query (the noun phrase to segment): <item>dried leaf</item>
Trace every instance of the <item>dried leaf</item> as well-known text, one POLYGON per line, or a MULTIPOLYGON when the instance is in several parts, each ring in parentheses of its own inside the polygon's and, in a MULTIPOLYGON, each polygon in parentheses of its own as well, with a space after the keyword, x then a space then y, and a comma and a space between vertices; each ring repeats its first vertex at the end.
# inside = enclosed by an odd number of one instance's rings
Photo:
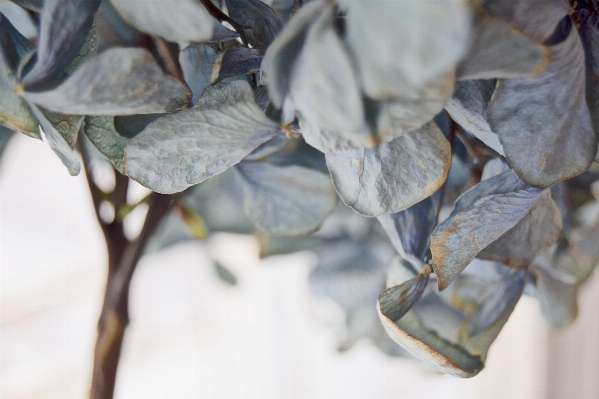
POLYGON ((192 105, 196 104, 205 88, 215 81, 218 76, 221 63, 219 62, 219 54, 212 47, 205 44, 191 44, 179 53, 179 60, 185 80, 193 93, 192 100, 192 105))
POLYGON ((125 174, 123 162, 124 152, 125 147, 128 143, 129 139, 119 134, 115 127, 115 118, 110 116, 101 116, 97 117, 85 117, 84 133, 98 150, 109 159, 114 166, 120 173, 125 174))
POLYGON ((350 151, 342 151, 326 154, 327 163, 336 189, 345 204, 364 216, 379 216, 386 213, 395 213, 406 209, 432 195, 445 181, 451 160, 451 149, 443 134, 432 121, 421 129, 406 134, 388 143, 384 143, 375 148, 350 151))
POLYGON ((25 92, 25 98, 53 111, 69 114, 92 115, 125 115, 169 112, 183 107, 189 103, 191 94, 186 86, 173 78, 165 75, 147 50, 136 48, 112 48, 90 59, 74 72, 64 83, 52 90, 40 92, 25 92))
POLYGON ((308 234, 318 229, 324 220, 333 210, 337 202, 337 197, 329 176, 317 171, 295 165, 284 167, 280 167, 264 162, 241 162, 236 168, 240 175, 244 191, 244 210, 249 219, 259 228, 275 235, 296 236, 308 234))
POLYGON ((266 117, 254 102, 253 93, 246 81, 222 82, 206 90, 196 107, 171 114, 163 117, 150 124, 144 131, 132 139, 126 149, 126 170, 128 175, 145 186, 162 193, 174 193, 201 182, 223 171, 236 164, 260 145, 280 133, 280 128, 266 117))
POLYGON ((122 17, 135 28, 152 36, 158 36, 168 41, 175 42, 201 42, 210 38, 213 32, 214 20, 198 0, 179 0, 174 4, 170 2, 161 0, 109 0, 122 17))

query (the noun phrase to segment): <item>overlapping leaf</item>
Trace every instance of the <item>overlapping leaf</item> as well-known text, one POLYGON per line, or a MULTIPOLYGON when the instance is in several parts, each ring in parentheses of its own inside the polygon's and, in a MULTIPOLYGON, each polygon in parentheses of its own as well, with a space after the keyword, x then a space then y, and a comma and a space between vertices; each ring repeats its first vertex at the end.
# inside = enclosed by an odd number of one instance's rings
POLYGON ((585 65, 584 54, 578 32, 572 28, 571 20, 567 19, 563 23, 567 37, 561 42, 550 47, 553 62, 543 73, 536 78, 508 79, 500 82, 489 105, 488 116, 491 129, 498 134, 508 160, 521 179, 533 186, 546 187, 581 173, 588 169, 595 157, 597 149, 597 137, 591 125, 591 120, 585 97, 585 65))
POLYGON ((289 91, 291 73, 305 41, 310 24, 326 7, 319 1, 313 1, 302 7, 277 38, 268 48, 265 54, 262 69, 266 77, 269 92, 273 102, 277 107, 282 108, 289 91))
POLYGON ((46 136, 49 144, 52 149, 67 168, 69 172, 73 177, 79 174, 81 167, 79 160, 75 152, 59 132, 47 118, 41 110, 33 103, 29 102, 29 106, 39 123, 46 136))
POLYGON ((126 115, 169 112, 183 107, 189 103, 191 93, 186 86, 175 79, 165 75, 147 50, 136 48, 112 48, 88 60, 64 82, 56 88, 48 91, 24 93, 27 99, 50 110, 67 114, 92 115, 126 115))
POLYGON ((125 147, 128 143, 129 139, 121 135, 115 128, 114 121, 114 117, 108 116, 101 116, 99 117, 86 117, 85 120, 84 132, 96 148, 109 159, 116 169, 121 173, 125 173, 123 162, 124 152, 125 147))
POLYGON ((246 75, 259 72, 262 61, 262 56, 258 50, 245 48, 240 46, 232 48, 226 51, 222 59, 222 65, 219 74, 219 79, 224 79, 237 76, 246 75))
POLYGON ((458 78, 464 80, 506 78, 511 78, 529 76, 535 76, 542 72, 550 63, 550 55, 548 49, 541 44, 529 38, 501 18, 492 16, 483 16, 476 21, 473 34, 473 42, 468 52, 458 67, 457 72, 458 78))
POLYGON ((470 29, 470 15, 466 2, 447 0, 414 2, 408 1, 380 0, 345 0, 340 2, 347 7, 347 40, 359 68, 364 90, 372 99, 387 100, 402 96, 407 87, 419 87, 441 75, 450 72, 467 49, 470 29))
MULTIPOLYGON (((595 133, 599 135, 599 31, 589 20, 581 26, 580 31, 582 41, 586 56, 586 98, 590 113, 595 133)), ((599 162, 599 150, 594 161, 599 162)))
POLYGON ((357 77, 350 58, 343 45, 332 26, 333 10, 328 7, 314 22, 307 35, 304 47, 297 61, 291 78, 290 95, 295 107, 306 120, 324 130, 339 132, 353 132, 364 130, 367 137, 371 134, 366 126, 364 110, 357 77))
POLYGON ((101 0, 45 0, 41 16, 39 45, 34 66, 22 79, 22 83, 28 90, 46 84, 59 77, 79 53, 86 43, 89 34, 92 29, 95 14, 100 4, 101 0))
POLYGON ((451 159, 451 149, 443 134, 432 121, 421 129, 406 134, 388 143, 384 143, 375 148, 331 153, 326 155, 327 163, 336 189, 345 204, 364 216, 379 216, 385 213, 395 213, 406 209, 433 194, 444 182, 448 172, 451 159))
POLYGON ((171 114, 161 118, 151 124, 141 133, 131 140, 126 149, 126 170, 128 175, 145 186, 162 193, 174 193, 201 182, 219 173, 236 164, 258 146, 280 133, 280 128, 265 116, 255 104, 252 91, 247 83, 239 81, 221 83, 206 90, 196 107, 171 114))
POLYGON ((337 196, 331 183, 329 176, 317 171, 298 166, 279 167, 266 162, 242 162, 236 168, 241 177, 244 193, 244 210, 252 222, 259 228, 275 235, 296 236, 311 233, 321 225, 326 216, 331 213, 337 201, 337 196))
POLYGON ((17 75, 18 66, 22 58, 26 56, 34 47, 19 33, 5 16, 0 13, 0 90, 3 94, 0 104, 0 123, 5 126, 13 130, 18 131, 33 137, 39 138, 38 124, 27 103, 15 92, 18 84, 17 75))
POLYGON ((192 99, 192 104, 196 105, 204 89, 214 82, 218 77, 221 63, 217 62, 219 58, 219 54, 211 46, 204 44, 191 44, 181 51, 179 55, 179 60, 185 80, 188 85, 191 89, 193 94, 192 99))
MULTIPOLYGON (((434 230, 430 246, 433 257, 433 267, 439 281, 439 288, 444 289, 472 260, 479 252, 510 230, 526 217, 539 201, 550 201, 547 195, 543 195, 543 190, 538 189, 528 186, 517 177, 512 169, 482 182, 462 195, 456 203, 453 211, 449 217, 434 230)), ((540 226, 525 227, 533 230, 540 226)), ((532 217, 531 222, 537 220, 532 217)))
POLYGON ((430 236, 436 225, 439 203, 438 195, 424 199, 406 210, 396 213, 387 214, 377 217, 394 246, 402 257, 406 259, 415 258, 419 260, 423 259, 427 252, 430 240, 430 236))
POLYGON ((200 42, 210 38, 213 31, 214 20, 198 0, 179 0, 174 4, 161 0, 110 0, 112 4, 124 19, 137 29, 148 34, 161 37, 167 41, 178 42, 200 42))
POLYGON ((236 22, 251 28, 246 30, 246 36, 249 43, 258 48, 266 48, 273 41, 276 36, 282 29, 282 24, 277 15, 271 8, 259 0, 227 0, 226 2, 229 14, 236 22))
POLYGON ((488 146, 502 155, 504 155, 504 150, 496 133, 493 132, 487 121, 487 107, 495 88, 496 80, 478 80, 476 81, 460 81, 456 86, 454 96, 445 106, 445 108, 454 121, 460 125, 465 131, 476 137, 488 146))

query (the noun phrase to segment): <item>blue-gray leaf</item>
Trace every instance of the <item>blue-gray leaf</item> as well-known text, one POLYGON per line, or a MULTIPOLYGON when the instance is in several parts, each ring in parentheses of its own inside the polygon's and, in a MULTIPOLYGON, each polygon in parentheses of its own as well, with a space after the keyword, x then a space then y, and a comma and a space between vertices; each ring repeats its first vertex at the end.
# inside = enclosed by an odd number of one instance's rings
POLYGON ((218 79, 220 63, 217 62, 219 55, 211 46, 204 44, 191 44, 181 51, 179 55, 179 60, 185 81, 191 89, 193 94, 192 99, 192 105, 196 104, 205 88, 218 79))
POLYGON ((330 171, 336 189, 345 204, 364 216, 379 216, 386 213, 396 213, 408 208, 433 194, 445 181, 451 161, 451 148, 443 134, 433 121, 420 129, 406 134, 390 142, 382 144, 375 148, 350 151, 342 151, 326 154, 327 165, 330 171))
POLYGON ((473 33, 473 42, 468 52, 457 68, 458 79, 465 80, 525 77, 534 77, 543 71, 550 64, 550 55, 548 49, 540 43, 531 39, 500 17, 488 16, 483 16, 476 21, 473 33))
POLYGON ((165 75, 147 50, 138 48, 112 48, 90 59, 78 68, 64 83, 52 90, 39 92, 26 92, 25 97, 29 100, 53 111, 69 114, 90 115, 125 115, 169 112, 186 106, 189 102, 191 94, 185 85, 173 78, 165 75))
POLYGON ((60 76, 79 53, 85 44, 92 29, 95 15, 102 0, 46 0, 41 16, 40 36, 36 62, 33 67, 22 79, 23 86, 29 90, 51 82, 60 76))
POLYGON ((259 228, 275 235, 296 236, 308 234, 316 230, 333 210, 337 201, 337 197, 329 176, 314 170, 295 165, 283 167, 276 166, 266 162, 241 162, 236 168, 241 178, 244 194, 244 210, 249 219, 259 228))
POLYGON ((122 17, 136 29, 154 36, 158 36, 168 41, 175 42, 201 42, 211 38, 213 30, 214 20, 198 0, 179 0, 175 3, 162 0, 109 0, 122 17))
POLYGON ((570 27, 569 35, 564 41, 550 47, 553 62, 548 69, 536 78, 508 79, 499 82, 488 108, 488 118, 492 131, 496 132, 503 147, 508 161, 521 179, 530 185, 543 188, 577 175, 588 169, 595 157, 597 150, 597 138, 592 126, 589 111, 585 97, 585 64, 584 53, 579 35, 569 19, 565 21, 570 27))
POLYGON ((465 131, 474 136, 501 155, 505 155, 503 147, 500 142, 497 134, 492 131, 487 120, 487 111, 488 103, 494 91, 496 82, 495 80, 478 80, 474 81, 462 81, 457 84, 453 98, 445 105, 445 108, 453 120, 461 126, 465 131))
POLYGON ((124 151, 125 147, 129 141, 129 139, 119 134, 115 128, 114 117, 108 116, 102 116, 98 117, 85 117, 84 133, 98 150, 109 159, 114 166, 120 173, 125 174, 123 163, 124 151))
POLYGON ((445 289, 475 257, 478 253, 513 227, 525 217, 543 196, 543 190, 530 187, 523 183, 512 169, 482 182, 459 197, 450 216, 433 231, 430 248, 433 256, 433 267, 437 276, 440 290, 445 289))
POLYGON ((205 90, 196 107, 165 116, 148 125, 146 129, 132 139, 126 149, 125 165, 128 175, 145 186, 162 193, 172 193, 182 191, 211 177, 222 172, 236 164, 260 145, 281 132, 279 126, 266 117, 254 102, 253 93, 248 83, 242 81, 222 82, 205 90))
POLYGON ((32 44, 18 32, 6 17, 0 13, 0 90, 3 94, 0 103, 0 123, 12 130, 21 132, 35 138, 40 138, 38 128, 38 123, 32 112, 27 104, 16 92, 18 83, 17 78, 17 74, 18 66, 22 58, 26 56, 33 48, 32 44))

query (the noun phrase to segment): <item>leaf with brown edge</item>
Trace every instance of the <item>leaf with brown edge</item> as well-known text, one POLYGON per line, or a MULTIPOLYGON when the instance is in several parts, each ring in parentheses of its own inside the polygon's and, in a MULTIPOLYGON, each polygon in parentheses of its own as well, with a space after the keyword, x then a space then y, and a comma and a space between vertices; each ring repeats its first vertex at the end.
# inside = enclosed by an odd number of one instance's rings
POLYGON ((405 349, 412 355, 444 373, 464 378, 472 377, 478 374, 484 367, 480 357, 471 355, 465 350, 457 345, 446 340, 434 332, 427 329, 415 313, 409 312, 397 322, 388 317, 377 302, 377 308, 380 320, 387 333, 394 341, 405 349))
POLYGON ((585 95, 585 58, 578 32, 568 18, 560 28, 567 34, 565 40, 550 47, 553 62, 542 74, 535 78, 507 79, 499 82, 488 108, 488 120, 492 131, 496 132, 503 147, 508 161, 521 179, 531 186, 544 188, 582 173, 587 170, 595 158, 597 150, 597 135, 593 129, 585 95))
POLYGON ((519 223, 543 197, 543 190, 528 186, 519 179, 512 169, 482 182, 459 197, 450 216, 436 228, 432 235, 430 248, 433 256, 432 266, 438 279, 439 290, 443 290, 457 277, 479 252, 519 223))
POLYGON ((396 286, 388 288, 379 295, 378 302, 381 312, 389 319, 396 321, 402 318, 421 298, 429 281, 429 277, 432 270, 429 264, 416 277, 396 286))
POLYGON ((457 77, 461 80, 491 79, 500 78, 533 77, 541 73, 549 64, 551 59, 549 51, 544 45, 530 38, 503 19, 499 17, 485 15, 479 18, 475 23, 473 35, 473 42, 468 52, 457 68, 457 77))
POLYGON ((538 200, 527 215, 516 225, 477 254, 478 258, 495 261, 517 269, 527 269, 539 253, 555 244, 561 236, 563 225, 562 217, 558 208, 552 199, 550 190, 544 190, 538 200))
POLYGON ((445 182, 451 161, 451 148, 441 131, 433 121, 422 127, 422 128, 406 134, 390 142, 380 144, 377 148, 335 152, 326 154, 327 164, 336 189, 345 204, 364 216, 376 217, 386 213, 396 213, 408 208, 433 194, 445 182))

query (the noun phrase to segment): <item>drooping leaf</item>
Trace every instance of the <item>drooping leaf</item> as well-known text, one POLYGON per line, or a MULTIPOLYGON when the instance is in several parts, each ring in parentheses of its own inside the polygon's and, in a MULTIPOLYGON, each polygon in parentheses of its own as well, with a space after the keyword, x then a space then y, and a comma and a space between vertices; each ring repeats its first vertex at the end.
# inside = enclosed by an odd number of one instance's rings
POLYGON ((309 145, 326 154, 338 151, 344 151, 359 150, 372 147, 376 143, 373 139, 371 135, 361 134, 356 134, 351 131, 337 132, 321 129, 316 125, 308 121, 303 118, 299 117, 299 124, 300 130, 304 139, 309 145))
POLYGON ((1 166, 2 156, 11 138, 15 136, 15 132, 1 125, 0 126, 0 168, 1 166))
POLYGON ((523 269, 527 268, 539 253, 555 244, 561 236, 563 224, 559 210, 551 198, 550 190, 545 190, 527 215, 517 224, 481 251, 477 256, 482 259, 491 260, 516 268, 523 269))
POLYGON ((478 80, 476 81, 462 81, 457 83, 454 96, 445 106, 445 108, 453 120, 461 126, 465 131, 474 136, 501 155, 505 155, 503 148, 496 133, 492 132, 487 120, 487 107, 495 88, 496 80, 478 80))
POLYGON ((433 121, 420 129, 406 134, 388 143, 384 143, 375 148, 350 151, 342 151, 326 154, 327 163, 336 189, 345 204, 364 216, 379 216, 386 213, 396 213, 408 208, 433 194, 445 181, 451 160, 451 148, 443 134, 433 121))
POLYGON ((399 254, 406 259, 413 257, 419 260, 424 259, 430 243, 430 236, 436 225, 439 203, 439 196, 432 196, 421 201, 401 212, 382 215, 378 219, 399 254))
POLYGON ((542 190, 527 186, 517 176, 512 169, 482 182, 459 197, 450 216, 436 228, 432 235, 430 248, 432 252, 433 260, 432 264, 441 290, 445 289, 451 282, 474 258, 479 252, 519 223, 541 199, 547 199, 542 190))
POLYGON ((488 118, 492 131, 496 132, 504 149, 508 161, 524 182, 536 187, 546 187, 584 172, 594 160, 597 148, 597 137, 591 125, 591 120, 585 97, 585 65, 584 54, 578 32, 572 28, 571 20, 567 19, 563 28, 569 32, 565 40, 550 47, 553 62, 542 74, 535 78, 509 79, 499 82, 488 108, 488 118))
POLYGON ((292 75, 290 89, 290 96, 295 107, 306 120, 324 130, 353 132, 364 130, 367 137, 371 134, 366 126, 364 110, 357 77, 350 58, 332 25, 333 12, 332 8, 326 8, 313 23, 307 35, 304 47, 297 61, 292 75))
POLYGON ((198 0, 179 0, 174 4, 161 0, 109 0, 123 18, 135 28, 152 36, 158 36, 168 41, 175 42, 200 42, 210 38, 213 31, 214 20, 198 0))
POLYGON ((22 79, 23 86, 27 89, 34 89, 50 82, 59 77, 79 53, 85 44, 92 29, 95 14, 102 0, 46 0, 41 14, 40 35, 36 61, 33 67, 22 79))
POLYGON ((85 117, 84 133, 98 150, 109 159, 114 166, 120 173, 125 174, 123 163, 124 151, 129 139, 119 134, 114 125, 114 117, 108 116, 101 116, 97 117, 85 117))
POLYGON ((249 43, 256 48, 267 48, 282 29, 282 24, 276 13, 268 6, 259 0, 226 0, 227 8, 232 19, 241 24, 251 28, 245 31, 249 43))
POLYGON ((327 8, 319 1, 313 1, 302 7, 272 44, 268 48, 265 54, 262 69, 266 77, 266 81, 270 95, 275 106, 282 108, 289 91, 291 74, 296 61, 303 47, 310 24, 317 15, 323 12, 327 8))
POLYGON ((25 97, 29 100, 53 111, 69 114, 92 115, 125 115, 169 112, 183 107, 189 103, 191 94, 185 85, 173 78, 165 75, 147 50, 136 48, 112 48, 90 59, 79 68, 63 83, 53 90, 38 92, 26 92, 25 97))
POLYGON ((32 44, 27 41, 14 27, 3 14, 0 14, 0 90, 3 94, 0 100, 0 123, 12 130, 21 132, 35 138, 40 138, 38 128, 38 123, 28 105, 16 92, 18 83, 17 78, 17 70, 22 58, 26 56, 33 48, 32 44))
POLYGON ((483 16, 475 22, 473 34, 473 41, 469 50, 458 67, 457 72, 458 79, 465 80, 526 77, 533 77, 541 73, 550 64, 550 55, 548 49, 540 43, 529 38, 500 17, 488 16, 483 16))
POLYGON ((179 60, 185 81, 191 89, 193 94, 192 99, 192 105, 196 104, 205 88, 218 79, 219 70, 221 63, 217 62, 220 58, 218 53, 210 46, 205 44, 191 44, 179 53, 179 60))
POLYGON ((348 43, 357 63, 365 92, 372 98, 378 100, 388 100, 402 96, 407 87, 420 87, 437 77, 451 71, 467 49, 470 26, 470 14, 466 2, 446 0, 417 2, 388 0, 344 0, 340 3, 348 8, 346 22, 348 43))
POLYGON ((77 115, 67 115, 41 109, 46 118, 54 127, 67 143, 72 150, 75 146, 79 131, 83 123, 83 116, 77 115))
POLYGON ((329 176, 317 171, 295 165, 284 167, 278 167, 266 162, 241 162, 236 168, 240 175, 244 191, 244 210, 249 219, 259 228, 275 235, 295 236, 304 235, 312 232, 318 228, 335 207, 337 201, 337 197, 329 176))
POLYGON ((429 281, 429 277, 431 270, 429 265, 423 273, 418 274, 415 278, 411 279, 400 285, 388 288, 379 295, 378 302, 381 310, 387 318, 396 321, 402 318, 421 298, 429 281))
POLYGON ((64 71, 64 75, 70 76, 71 74, 90 58, 98 54, 98 48, 97 29, 95 23, 89 32, 85 42, 79 51, 71 62, 64 71))
POLYGON ((151 124, 141 133, 132 139, 126 149, 126 170, 129 176, 155 191, 165 193, 174 193, 201 182, 219 173, 236 164, 258 146, 281 132, 279 126, 268 119, 254 103, 253 93, 246 81, 222 82, 206 90, 195 108, 181 111, 162 117, 151 124))
POLYGON ((81 167, 80 163, 75 151, 71 148, 69 144, 47 118, 41 110, 33 103, 29 102, 29 106, 36 118, 39 122, 40 126, 44 132, 51 148, 56 154, 64 165, 65 165, 72 176, 76 176, 80 173, 81 167))
POLYGON ((258 50, 250 49, 240 46, 228 49, 224 54, 219 74, 219 79, 224 79, 232 77, 251 74, 259 72, 262 61, 262 56, 258 50))

